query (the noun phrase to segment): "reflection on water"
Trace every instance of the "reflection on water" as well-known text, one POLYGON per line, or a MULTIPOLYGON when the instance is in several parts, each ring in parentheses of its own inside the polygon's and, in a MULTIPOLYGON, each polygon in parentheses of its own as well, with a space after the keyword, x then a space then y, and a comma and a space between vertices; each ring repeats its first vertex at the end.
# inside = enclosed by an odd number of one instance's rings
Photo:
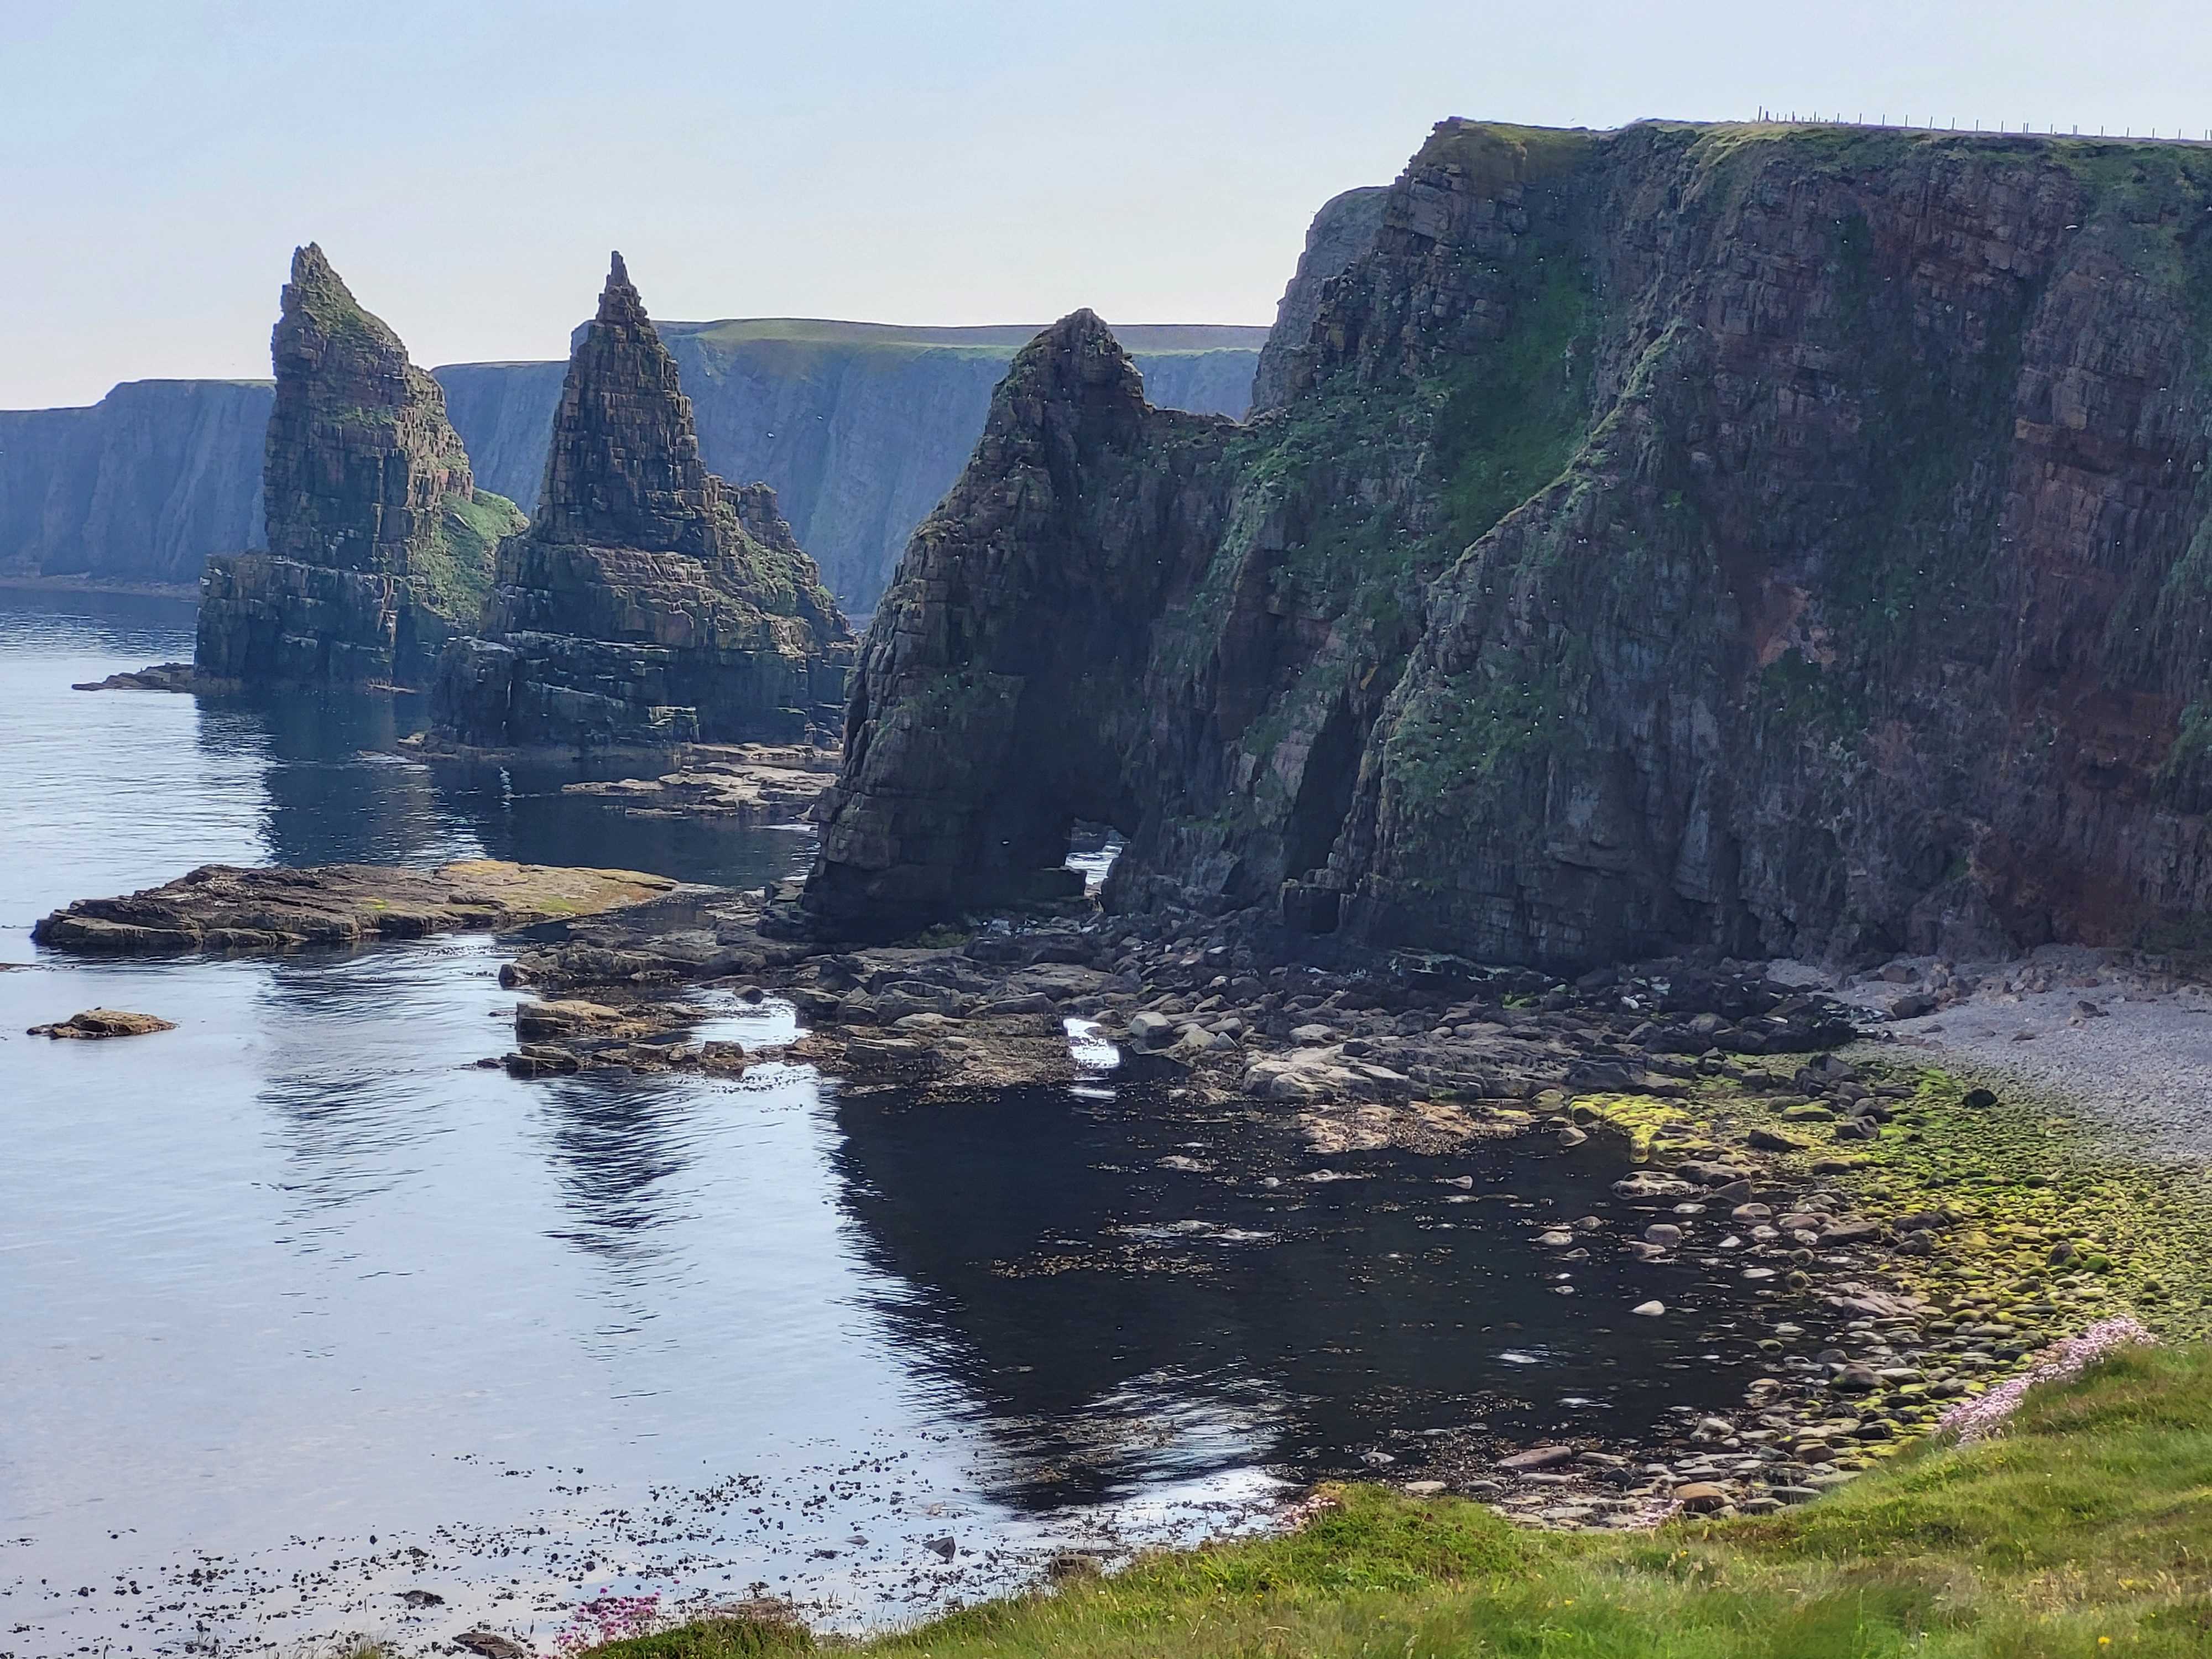
POLYGON ((1532 1243, 1537 1223, 1593 1213, 1631 1231, 1643 1222, 1608 1191, 1627 1164, 1496 1142, 1448 1161, 1387 1152, 1320 1158, 1260 1115, 1170 1115, 1157 1100, 1085 1099, 1041 1090, 943 1109, 854 1097, 838 1106, 836 1163, 866 1258, 899 1290, 880 1304, 976 1407, 1004 1453, 1002 1498, 1029 1504, 1100 1501, 1166 1472, 1201 1474, 1258 1456, 1315 1473, 1358 1471, 1370 1451, 1409 1456, 1425 1435, 1480 1422, 1514 1439, 1592 1428, 1641 1435, 1680 1401, 1689 1369, 1733 1394, 1750 1373, 1735 1297, 1719 1274, 1686 1262, 1637 1263, 1607 1249, 1565 1273, 1532 1243), (1701 1314, 1656 1327, 1624 1311, 1652 1296, 1701 1314), (1163 1423, 1208 1425, 1155 1441, 1163 1423), (1705 1358, 1717 1340, 1735 1351, 1725 1363, 1705 1358))
MULTIPOLYGON (((70 693, 67 684, 189 652, 189 613, 74 600, 0 610, 0 689, 15 793, 1 896, 0 1034, 100 1003, 162 1014, 177 1031, 109 1044, 0 1040, 0 1654, 174 1650, 199 1624, 235 1651, 347 1627, 383 1632, 410 1650, 483 1617, 546 1638, 581 1587, 744 1594, 751 1584, 830 1599, 836 1617, 880 1617, 1005 1585, 1035 1549, 1108 1511, 1164 1526, 1174 1500, 1266 1491, 1263 1468, 1334 1470, 1412 1453, 1433 1430, 1644 1426, 1674 1402, 1736 1391, 1738 1307, 1696 1269, 1592 1259, 1562 1298, 1528 1243, 1535 1219, 1610 1212, 1607 1164, 1492 1146, 1444 1166, 1384 1153, 1322 1164, 1262 1120, 1179 1117, 1111 1086, 1112 1046, 1076 1029, 1083 1081, 949 1109, 832 1094, 806 1069, 763 1064, 737 1081, 594 1073, 525 1085, 476 1063, 508 1046, 514 996, 496 984, 508 945, 475 937, 278 960, 82 963, 35 952, 29 922, 64 900, 166 880, 196 863, 504 857, 637 867, 752 886, 795 869, 804 836, 636 819, 556 791, 565 773, 392 757, 413 705, 368 697, 206 702, 162 694, 70 693), (1630 1333, 1607 1314, 1651 1295, 1706 1313, 1630 1333), (404 1612, 406 1588, 444 1595, 441 1609, 404 1612), (922 1541, 951 1533, 963 1541, 949 1564, 922 1541)), ((790 1005, 701 988, 699 1035, 761 1046, 796 1030, 790 1005)))

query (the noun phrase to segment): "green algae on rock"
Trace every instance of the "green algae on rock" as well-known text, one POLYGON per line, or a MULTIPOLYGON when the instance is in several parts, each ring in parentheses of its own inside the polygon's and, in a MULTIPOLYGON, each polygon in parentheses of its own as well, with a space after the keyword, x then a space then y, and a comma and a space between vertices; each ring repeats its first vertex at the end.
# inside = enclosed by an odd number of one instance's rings
POLYGON ((967 474, 919 532, 864 648, 841 776, 805 906, 823 934, 886 933, 1057 890, 1071 823, 1110 823, 1126 842, 1104 894, 1109 907, 1275 908, 1291 927, 1565 969, 1703 945, 1746 957, 2123 939, 2212 902, 2196 726, 2211 659, 2201 562, 2212 286, 2197 228, 2212 206, 2212 156, 2184 147, 1898 131, 1650 124, 1598 134, 1447 121, 1390 188, 1372 238, 1327 285, 1302 337, 1269 343, 1270 408, 1244 427, 1155 410, 1105 326, 1082 313, 1039 336, 1008 374, 967 474))
POLYGON ((44 1036, 58 1040, 96 1041, 132 1036, 153 1034, 177 1029, 174 1023, 154 1016, 131 1012, 98 1007, 81 1012, 66 1019, 27 1028, 27 1035, 44 1036))

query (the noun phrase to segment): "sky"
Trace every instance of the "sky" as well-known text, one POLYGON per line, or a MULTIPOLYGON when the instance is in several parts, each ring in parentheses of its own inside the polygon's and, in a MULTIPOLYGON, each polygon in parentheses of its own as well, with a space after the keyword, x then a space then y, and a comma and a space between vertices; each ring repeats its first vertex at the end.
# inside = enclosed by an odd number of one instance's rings
POLYGON ((419 363, 562 356, 618 246, 650 309, 665 319, 793 315, 930 324, 1037 323, 1087 304, 1111 322, 1268 323, 1315 208, 1340 189, 1388 182, 1443 116, 1611 128, 1638 118, 1730 119, 1778 110, 2112 131, 2212 128, 2212 37, 2203 0, 1833 0, 1413 3, 1413 0, 854 3, 586 4, 574 0, 0 0, 0 188, 9 246, 0 266, 0 408, 91 402, 125 378, 266 376, 269 331, 293 246, 318 240, 364 304, 396 326, 419 363))

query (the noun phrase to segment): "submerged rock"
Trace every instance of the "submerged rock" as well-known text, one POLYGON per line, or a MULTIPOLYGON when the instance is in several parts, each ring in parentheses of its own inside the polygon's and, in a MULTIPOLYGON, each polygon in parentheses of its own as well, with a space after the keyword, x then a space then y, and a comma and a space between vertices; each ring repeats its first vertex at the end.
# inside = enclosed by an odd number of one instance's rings
POLYGON ((465 745, 670 745, 680 743, 792 742, 836 732, 854 647, 847 624, 763 483, 734 488, 706 470, 676 368, 617 253, 594 318, 575 346, 555 422, 544 489, 528 530, 500 544, 496 580, 477 636, 454 642, 439 664, 431 714, 441 737, 465 745))
POLYGON ((203 578, 194 667, 198 681, 425 684, 445 641, 473 622, 489 586, 495 541, 523 523, 512 502, 475 487, 465 453, 447 417, 438 382, 411 363, 397 334, 359 303, 314 243, 296 250, 271 343, 276 387, 267 434, 264 488, 268 550, 212 557, 203 578))

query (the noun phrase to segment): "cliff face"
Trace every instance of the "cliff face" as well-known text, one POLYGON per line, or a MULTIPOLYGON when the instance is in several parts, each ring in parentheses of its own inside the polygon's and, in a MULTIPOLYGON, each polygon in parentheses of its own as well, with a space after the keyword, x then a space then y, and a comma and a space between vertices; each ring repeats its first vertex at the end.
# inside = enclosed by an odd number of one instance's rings
POLYGON ((2212 157, 2177 147, 1801 128, 1641 126, 1601 136, 1447 122, 1390 190, 1372 246, 1328 285, 1304 339, 1281 338, 1282 406, 1243 428, 1182 422, 1138 401, 1103 330, 1073 319, 1025 352, 962 483, 917 536, 865 645, 838 792, 806 903, 826 930, 885 929, 1045 884, 1072 819, 1105 819, 1127 837, 1108 902, 1278 906, 1291 925, 1565 967, 1686 947, 1841 956, 2185 932, 2212 898, 2212 575, 2205 465, 2212 406, 2212 157), (1045 707, 1082 777, 1038 765, 1024 732, 1045 707))
POLYGON ((1382 187, 1361 187, 1343 192, 1325 203, 1312 222, 1298 264, 1279 305, 1276 322, 1261 354, 1251 387, 1250 409, 1255 414, 1279 408, 1290 395, 1291 367, 1305 344, 1322 303, 1327 284, 1372 248, 1391 192, 1382 187))
POLYGON ((454 642, 441 664, 433 700, 433 720, 449 738, 477 745, 629 744, 795 738, 837 715, 852 651, 849 630, 763 484, 734 489, 706 469, 675 362, 653 328, 617 254, 595 317, 579 340, 562 389, 535 514, 527 531, 504 540, 479 636, 454 642))
POLYGON ((273 391, 266 383, 185 380, 124 382, 92 408, 0 412, 0 571, 33 574, 79 574, 153 582, 196 582, 209 552, 258 544, 263 538, 259 467, 273 391))
POLYGON ((447 639, 473 617, 489 586, 491 547, 521 520, 510 501, 477 489, 436 381, 410 363, 396 334, 359 305, 316 245, 297 249, 271 343, 276 383, 265 436, 263 498, 269 551, 212 557, 204 577, 194 666, 210 678, 422 684, 447 639))

